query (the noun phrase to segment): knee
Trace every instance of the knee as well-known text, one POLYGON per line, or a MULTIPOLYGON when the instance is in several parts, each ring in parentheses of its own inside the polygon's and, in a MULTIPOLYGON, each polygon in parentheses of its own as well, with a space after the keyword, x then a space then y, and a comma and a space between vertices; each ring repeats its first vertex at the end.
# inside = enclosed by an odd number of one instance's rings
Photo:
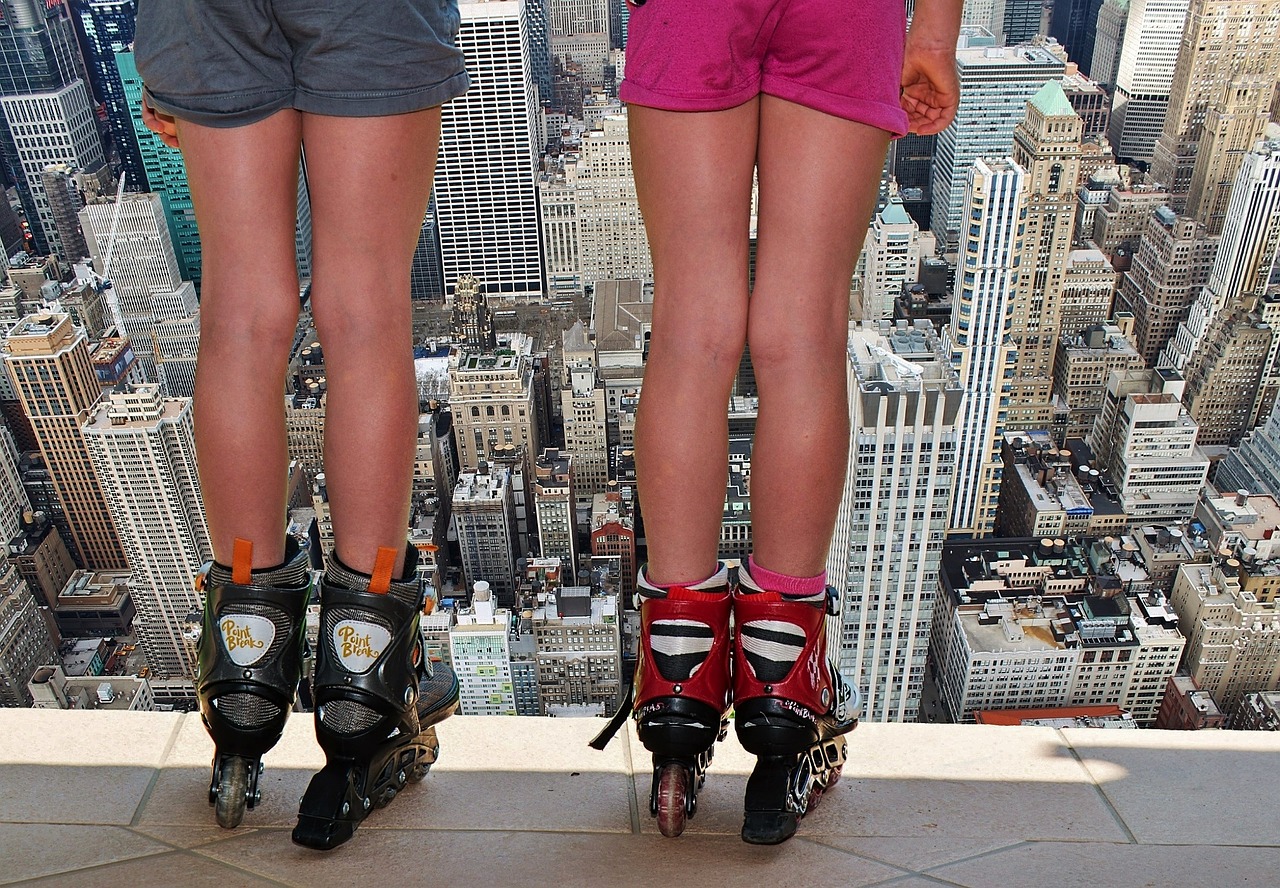
POLYGON ((261 298, 236 300, 235 304, 217 306, 213 304, 203 307, 201 314, 202 344, 227 343, 239 351, 265 356, 287 355, 292 343, 297 326, 299 305, 295 294, 272 298, 259 294, 261 298))
POLYGON ((798 373, 808 375, 814 372, 815 368, 838 367, 843 368, 847 337, 847 323, 806 324, 795 321, 790 323, 753 325, 749 340, 751 362, 757 378, 798 373))
POLYGON ((745 330, 734 319, 720 318, 707 318, 696 323, 691 323, 655 332, 650 341, 649 359, 671 366, 688 367, 690 379, 730 377, 738 371, 745 345, 745 330))

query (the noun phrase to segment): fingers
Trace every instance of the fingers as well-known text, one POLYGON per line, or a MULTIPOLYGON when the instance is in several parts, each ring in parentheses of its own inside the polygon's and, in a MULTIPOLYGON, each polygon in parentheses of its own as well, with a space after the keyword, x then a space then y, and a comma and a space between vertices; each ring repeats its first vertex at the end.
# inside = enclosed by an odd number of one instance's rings
POLYGON ((156 134, 165 145, 174 148, 179 148, 176 120, 173 116, 152 107, 144 95, 141 104, 142 119, 145 126, 156 134))

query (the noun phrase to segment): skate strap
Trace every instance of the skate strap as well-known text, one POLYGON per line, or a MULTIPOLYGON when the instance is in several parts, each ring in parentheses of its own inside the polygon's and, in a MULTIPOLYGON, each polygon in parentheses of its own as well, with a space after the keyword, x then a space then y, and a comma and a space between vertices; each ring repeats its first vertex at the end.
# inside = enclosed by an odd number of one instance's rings
POLYGON ((589 744, 590 747, 602 751, 625 722, 633 710, 633 686, 629 685, 619 708, 607 724, 589 744))
POLYGON ((238 585, 249 585, 252 581, 252 561, 253 545, 251 541, 240 538, 235 538, 233 544, 232 573, 232 582, 238 585))
POLYGON ((389 547, 379 547, 375 557, 375 561, 369 584, 368 592, 378 594, 385 594, 389 592, 392 580, 392 575, 397 554, 397 550, 389 547))
POLYGON ((667 599, 673 601, 710 602, 723 601, 727 594, 727 590, 723 588, 718 588, 712 591, 704 591, 682 586, 672 586, 667 591, 667 599))

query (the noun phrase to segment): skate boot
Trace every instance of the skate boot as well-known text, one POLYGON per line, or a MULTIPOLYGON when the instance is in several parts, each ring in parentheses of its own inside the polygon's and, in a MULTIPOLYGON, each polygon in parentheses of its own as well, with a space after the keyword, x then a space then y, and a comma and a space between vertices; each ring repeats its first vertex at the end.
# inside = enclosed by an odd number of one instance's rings
POLYGON ((333 556, 321 584, 320 636, 313 685, 316 733, 328 762, 312 779, 301 801, 298 822, 292 834, 294 843, 321 850, 329 850, 347 841, 372 808, 386 806, 408 783, 421 781, 439 754, 435 726, 458 708, 459 690, 456 676, 445 664, 429 662, 418 633, 425 594, 416 578, 417 550, 409 547, 403 580, 391 581, 395 550, 380 547, 372 578, 348 570, 333 556))
POLYGON ((826 616, 835 613, 835 592, 830 588, 820 597, 796 599, 759 589, 743 567, 739 573, 739 588, 734 595, 734 669, 735 730, 743 747, 758 758, 746 790, 742 839, 752 844, 777 844, 794 835, 798 821, 838 781, 846 755, 844 735, 856 727, 860 702, 856 691, 843 680, 826 653, 826 616))
POLYGON ((727 732, 730 697, 729 622, 731 603, 727 568, 722 565, 714 577, 693 587, 673 587, 665 591, 649 584, 641 570, 639 588, 641 634, 633 687, 612 723, 591 744, 602 750, 629 713, 635 714, 638 738, 654 756, 649 812, 656 817, 663 836, 680 836, 687 817, 695 816, 697 799, 715 745, 727 732))
POLYGON ((236 539, 231 570, 215 563, 201 579, 206 595, 198 655, 196 690, 203 721, 216 746, 209 796, 219 826, 232 829, 241 822, 246 807, 253 808, 260 799, 261 756, 277 743, 296 697, 306 647, 305 614, 311 588, 306 555, 291 538, 287 545, 285 563, 275 569, 251 571, 252 545, 248 541, 236 539))

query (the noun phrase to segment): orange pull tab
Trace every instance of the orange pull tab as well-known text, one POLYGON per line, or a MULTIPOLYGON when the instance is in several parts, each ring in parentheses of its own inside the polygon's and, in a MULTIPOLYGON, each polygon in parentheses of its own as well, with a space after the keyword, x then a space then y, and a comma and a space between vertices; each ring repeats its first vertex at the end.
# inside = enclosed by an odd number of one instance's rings
POLYGON ((429 615, 433 613, 436 606, 435 599, 429 596, 425 598, 422 611, 424 615, 429 615))
POLYGON ((369 592, 377 594, 385 594, 389 591, 396 558, 398 553, 396 549, 385 547, 378 547, 369 586, 369 592))
POLYGON ((253 545, 251 541, 235 537, 233 545, 232 574, 232 582, 238 585, 247 585, 251 584, 252 558, 253 545))

